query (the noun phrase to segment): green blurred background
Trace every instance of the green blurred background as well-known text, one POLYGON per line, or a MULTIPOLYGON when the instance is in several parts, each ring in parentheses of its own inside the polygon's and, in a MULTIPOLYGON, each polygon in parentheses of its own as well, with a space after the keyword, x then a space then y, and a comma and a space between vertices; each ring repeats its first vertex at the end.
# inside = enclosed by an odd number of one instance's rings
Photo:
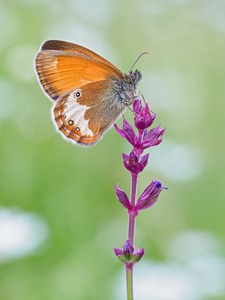
MULTIPOLYGON (((113 247, 121 247, 126 240, 127 222, 127 213, 115 199, 114 186, 118 182, 120 188, 129 191, 129 174, 122 166, 121 153, 131 151, 125 141, 117 135, 114 129, 110 130, 96 146, 88 149, 75 146, 67 142, 55 131, 50 115, 51 103, 42 92, 35 77, 33 65, 34 57, 42 42, 47 39, 61 39, 84 45, 108 59, 123 71, 127 72, 141 51, 146 50, 150 53, 136 64, 144 76, 139 88, 157 116, 154 125, 160 124, 166 128, 163 144, 150 150, 150 165, 140 177, 139 194, 152 178, 160 180, 170 190, 163 191, 156 205, 151 209, 140 213, 137 220, 136 245, 145 248, 145 256, 135 268, 135 299, 165 300, 200 300, 225 299, 225 261, 224 257, 225 215, 224 151, 225 67, 225 0, 204 0, 140 0, 136 1, 102 0, 59 1, 41 0, 0 0, 0 131, 1 142, 0 151, 1 167, 0 197, 0 300, 53 300, 90 299, 106 300, 125 299, 125 283, 123 266, 114 255, 113 247)), ((126 111, 126 118, 132 121, 132 112, 126 111)))

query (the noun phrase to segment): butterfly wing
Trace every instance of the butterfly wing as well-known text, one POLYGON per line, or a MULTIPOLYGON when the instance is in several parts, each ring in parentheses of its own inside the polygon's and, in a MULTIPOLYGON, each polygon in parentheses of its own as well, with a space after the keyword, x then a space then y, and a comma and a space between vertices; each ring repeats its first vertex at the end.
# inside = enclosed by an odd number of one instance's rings
POLYGON ((121 113, 125 107, 117 98, 117 94, 113 89, 113 80, 123 78, 122 72, 109 62, 100 56, 88 49, 78 45, 66 42, 50 40, 43 43, 35 61, 37 74, 40 82, 44 90, 51 100, 56 100, 53 110, 54 119, 58 128, 63 135, 71 141, 85 145, 91 145, 97 142, 100 138, 104 131, 108 129, 115 120, 121 113))
POLYGON ((94 52, 82 46, 72 43, 63 41, 55 40, 47 40, 49 41, 45 41, 41 46, 41 51, 46 50, 54 50, 71 52, 79 54, 85 56, 85 57, 90 59, 90 58, 103 63, 107 65, 112 67, 112 68, 117 70, 119 72, 121 71, 114 65, 107 60, 102 57, 94 52))
POLYGON ((115 121, 125 108, 121 101, 118 101, 116 92, 114 94, 112 88, 113 82, 110 80, 101 80, 103 81, 93 82, 79 87, 73 91, 59 98, 56 103, 53 112, 57 127, 66 138, 73 142, 88 146, 92 145, 98 142, 102 135, 115 121))
POLYGON ((101 81, 110 76, 122 77, 122 72, 109 62, 100 56, 89 50, 81 46, 70 43, 58 41, 51 41, 51 40, 44 43, 36 57, 35 64, 36 62, 36 69, 39 80, 44 90, 51 99, 55 100, 71 91, 75 90, 78 87, 80 87, 92 82, 101 81))

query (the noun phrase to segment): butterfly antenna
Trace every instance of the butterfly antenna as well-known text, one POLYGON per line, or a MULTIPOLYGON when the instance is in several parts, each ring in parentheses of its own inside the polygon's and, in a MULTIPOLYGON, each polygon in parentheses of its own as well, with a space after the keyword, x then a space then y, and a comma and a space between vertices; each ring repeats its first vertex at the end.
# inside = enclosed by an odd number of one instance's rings
POLYGON ((148 54, 148 52, 146 51, 142 51, 144 52, 141 52, 137 59, 135 61, 131 68, 131 72, 132 70, 135 65, 143 55, 148 54))
POLYGON ((128 106, 127 107, 135 116, 139 115, 133 111, 133 109, 128 106))
MULTIPOLYGON (((141 93, 138 94, 141 95, 142 99, 143 100, 146 105, 147 103, 143 94, 141 93)), ((150 111, 154 114, 155 114, 152 110, 150 111)))
POLYGON ((145 104, 147 103, 143 94, 141 92, 140 94, 145 104))

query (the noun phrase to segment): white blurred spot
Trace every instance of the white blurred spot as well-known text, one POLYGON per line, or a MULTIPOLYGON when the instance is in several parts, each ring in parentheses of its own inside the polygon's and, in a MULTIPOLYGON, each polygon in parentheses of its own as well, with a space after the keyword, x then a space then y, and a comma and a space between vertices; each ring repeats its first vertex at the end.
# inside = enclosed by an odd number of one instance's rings
MULTIPOLYGON (((169 248, 169 252, 164 254, 168 257, 166 263, 143 259, 134 267, 134 298, 145 300, 202 300, 210 298, 225 297, 225 260, 220 254, 217 249, 218 243, 217 239, 211 234, 203 232, 184 232, 172 241, 171 246, 165 246, 165 252, 169 248), (183 257, 181 261, 176 259, 176 254, 179 258, 183 257), (187 252, 190 248, 192 255, 187 252), (197 249, 194 254, 193 249, 197 249)), ((117 280, 117 287, 114 299, 120 299, 125 298, 125 281, 123 272, 117 280)))
POLYGON ((214 253, 219 253, 221 249, 219 242, 212 234, 208 232, 198 231, 187 231, 177 235, 172 239, 171 244, 167 249, 168 256, 174 259, 182 261, 184 258, 186 262, 191 260, 196 259, 205 255, 211 255, 214 253))
POLYGON ((175 111, 188 111, 191 105, 193 111, 193 105, 191 101, 186 101, 187 97, 187 93, 186 93, 189 89, 187 86, 187 79, 181 74, 170 70, 166 71, 162 72, 158 72, 145 74, 142 80, 142 83, 144 87, 145 93, 147 95, 153 109, 156 110, 160 109, 174 112, 175 111))
POLYGON ((192 15, 197 20, 195 21, 203 23, 202 22, 216 30, 221 31, 225 31, 225 1, 221 0, 212 0, 210 1, 205 1, 204 4, 199 7, 199 9, 194 11, 192 15))
POLYGON ((104 24, 104 28, 109 23, 113 17, 112 11, 113 7, 112 1, 110 0, 104 0, 106 1, 99 0, 95 0, 94 5, 97 9, 93 9, 92 1, 88 0, 84 0, 82 1, 71 1, 69 2, 71 10, 77 13, 83 18, 87 20, 88 20, 88 22, 104 24))
POLYGON ((30 254, 46 240, 49 232, 48 228, 46 224, 43 219, 35 214, 22 212, 18 209, 11 209, 1 208, 0 211, 0 262, 5 262, 17 258, 25 256, 30 254))
POLYGON ((82 23, 79 23, 78 20, 73 20, 63 20, 62 21, 58 20, 57 24, 55 24, 49 28, 46 34, 46 39, 51 38, 59 39, 70 42, 78 44, 90 49, 95 52, 109 60, 115 63, 115 59, 113 59, 114 54, 112 48, 108 42, 104 38, 99 31, 97 31, 82 23))
POLYGON ((162 144, 158 147, 156 151, 152 149, 151 159, 148 167, 164 174, 164 176, 172 180, 179 181, 183 181, 192 179, 199 175, 202 169, 201 159, 198 151, 190 146, 179 144, 171 140, 164 139, 162 144))
POLYGON ((143 260, 141 265, 137 266, 136 271, 136 275, 137 277, 135 281, 136 288, 136 297, 143 300, 178 300, 195 299, 193 293, 196 288, 193 284, 196 278, 189 270, 185 270, 182 266, 180 266, 175 263, 170 263, 164 264, 153 262, 147 260, 143 260))

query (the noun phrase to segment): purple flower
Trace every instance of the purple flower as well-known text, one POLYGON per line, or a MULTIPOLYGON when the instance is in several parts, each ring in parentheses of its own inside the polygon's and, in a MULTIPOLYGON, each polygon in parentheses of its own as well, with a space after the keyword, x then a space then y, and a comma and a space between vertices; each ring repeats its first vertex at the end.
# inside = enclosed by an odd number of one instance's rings
POLYGON ((126 264, 133 264, 137 262, 141 259, 144 254, 144 248, 141 249, 141 250, 136 247, 134 247, 131 245, 129 240, 127 240, 124 245, 122 250, 118 248, 114 248, 114 251, 116 255, 120 260, 121 261, 126 264))
POLYGON ((153 180, 150 185, 146 188, 139 198, 135 207, 136 210, 142 210, 146 209, 150 207, 156 202, 158 198, 160 193, 164 188, 160 182, 159 181, 155 181, 153 180))
POLYGON ((126 255, 133 254, 134 253, 134 249, 132 245, 130 244, 129 240, 127 240, 124 245, 123 248, 125 256, 126 255))
POLYGON ((114 251, 117 256, 125 265, 127 270, 132 270, 134 264, 140 260, 144 253, 144 249, 139 250, 134 244, 135 234, 135 221, 139 211, 150 208, 157 200, 162 190, 166 188, 158 181, 153 180, 144 190, 137 200, 137 196, 138 176, 140 172, 142 172, 148 163, 149 159, 149 153, 143 155, 144 150, 150 147, 155 146, 161 143, 165 128, 161 128, 158 126, 149 130, 149 128, 153 123, 156 117, 156 115, 152 113, 147 104, 143 106, 140 100, 136 100, 133 105, 134 117, 134 129, 124 118, 122 129, 120 129, 115 123, 114 126, 118 133, 130 143, 133 147, 129 155, 122 152, 123 163, 125 167, 131 174, 131 189, 130 197, 122 190, 118 188, 118 185, 115 186, 117 200, 128 210, 129 221, 128 222, 128 237, 122 249, 114 248, 114 251))
MULTIPOLYGON (((123 129, 121 129, 114 123, 115 128, 119 134, 129 142, 134 148, 135 154, 138 149, 142 151, 147 148, 160 144, 162 140, 162 137, 165 131, 165 128, 161 128, 158 126, 148 131, 147 132, 147 128, 151 126, 156 116, 155 114, 152 114, 147 103, 143 108, 139 99, 134 102, 133 109, 135 114, 134 119, 135 126, 138 130, 137 135, 131 125, 124 119, 123 122, 123 129)), ((127 169, 127 164, 125 166, 127 169)))
POLYGON ((131 155, 128 155, 124 153, 122 154, 123 158, 123 162, 126 169, 133 173, 139 174, 137 173, 141 172, 144 169, 148 162, 148 160, 149 154, 144 155, 138 162, 138 158, 134 152, 133 151, 129 154, 131 155))
POLYGON ((151 114, 150 110, 147 103, 144 107, 141 106, 141 102, 140 100, 136 100, 134 104, 134 111, 136 114, 134 118, 134 122, 137 129, 143 130, 149 127, 153 122, 156 116, 155 114, 151 114))
POLYGON ((164 134, 165 130, 165 128, 160 129, 160 125, 158 125, 158 126, 152 129, 147 133, 148 132, 145 132, 143 137, 143 141, 141 145, 142 149, 145 149, 150 147, 155 146, 161 143, 163 134, 164 134))
MULTIPOLYGON (((134 119, 134 123, 137 130, 137 135, 131 125, 124 119, 123 122, 123 129, 120 129, 115 123, 115 127, 118 133, 130 143, 133 145, 133 148, 129 155, 122 153, 123 163, 126 169, 131 172, 132 175, 137 176, 145 168, 148 163, 149 158, 149 154, 142 155, 143 151, 148 148, 160 144, 162 140, 162 137, 165 131, 165 128, 160 128, 160 125, 156 126, 156 127, 149 130, 147 128, 151 126, 156 116, 155 114, 152 114, 147 103, 143 107, 140 100, 135 100, 133 106, 133 110, 135 114, 134 119)), ((116 186, 116 194, 117 198, 125 208, 127 208, 130 213, 135 211, 136 213, 140 210, 146 209, 152 206, 156 202, 158 198, 160 193, 164 188, 160 182, 153 180, 151 184, 146 188, 139 198, 137 202, 131 204, 131 201, 125 193, 116 186)))
POLYGON ((117 131, 122 137, 127 139, 129 143, 130 142, 133 146, 135 143, 136 139, 136 135, 131 125, 124 119, 123 122, 123 129, 121 129, 116 125, 118 124, 114 124, 114 126, 117 131))

